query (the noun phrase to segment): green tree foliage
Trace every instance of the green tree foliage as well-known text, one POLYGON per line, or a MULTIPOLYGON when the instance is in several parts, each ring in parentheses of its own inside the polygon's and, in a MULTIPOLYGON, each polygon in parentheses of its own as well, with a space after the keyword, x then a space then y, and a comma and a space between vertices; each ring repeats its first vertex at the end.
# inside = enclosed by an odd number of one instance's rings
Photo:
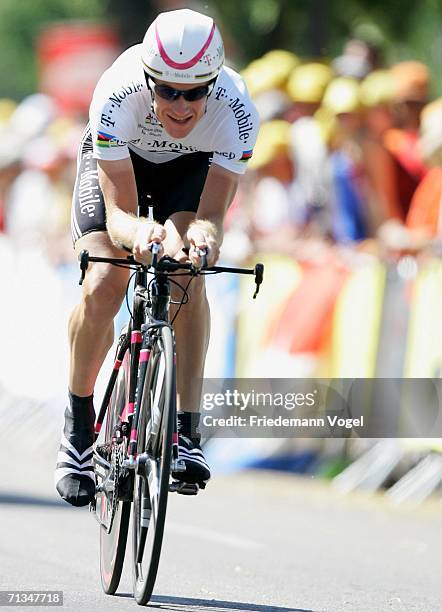
POLYGON ((221 17, 225 28, 237 43, 238 63, 242 65, 272 48, 280 47, 291 50, 303 57, 316 57, 333 58, 341 52, 344 43, 350 36, 360 36, 379 46, 386 65, 404 59, 417 59, 426 63, 432 70, 435 94, 442 95, 442 50, 442 0, 400 0, 332 0, 240 0, 213 0, 210 4, 221 17))
POLYGON ((0 0, 0 73, 2 77, 0 81, 0 96, 8 96, 18 99, 35 90, 36 82, 37 66, 35 52, 35 43, 40 29, 51 22, 69 19, 87 20, 105 17, 106 2, 102 0, 0 0))

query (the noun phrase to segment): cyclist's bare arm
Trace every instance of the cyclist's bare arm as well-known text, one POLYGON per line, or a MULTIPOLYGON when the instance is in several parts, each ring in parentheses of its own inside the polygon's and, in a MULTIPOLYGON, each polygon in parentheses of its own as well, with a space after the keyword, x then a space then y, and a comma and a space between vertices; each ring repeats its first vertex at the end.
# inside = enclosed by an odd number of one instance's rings
MULTIPOLYGON (((223 223, 225 215, 235 195, 241 176, 216 164, 212 164, 209 170, 198 209, 196 219, 190 226, 186 235, 191 247, 202 248, 208 248, 208 265, 214 265, 219 255, 219 251, 223 238, 223 223)), ((191 250, 191 260, 197 265, 201 264, 199 259, 191 250)))
POLYGON ((151 256, 148 246, 150 242, 161 242, 165 236, 165 231, 162 226, 137 217, 137 191, 135 177, 131 160, 128 158, 123 160, 98 160, 98 167, 99 179, 104 198, 106 209, 107 229, 113 243, 117 246, 124 246, 132 250, 136 260, 150 262, 151 256))

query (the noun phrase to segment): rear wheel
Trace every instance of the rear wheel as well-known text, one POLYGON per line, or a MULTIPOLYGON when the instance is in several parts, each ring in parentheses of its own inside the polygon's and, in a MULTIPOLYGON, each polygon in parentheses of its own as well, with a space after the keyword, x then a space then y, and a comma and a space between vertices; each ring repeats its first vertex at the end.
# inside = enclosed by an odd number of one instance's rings
POLYGON ((148 602, 152 594, 159 564, 165 522, 171 465, 173 432, 176 418, 176 392, 173 338, 171 329, 166 326, 159 329, 159 337, 152 348, 144 386, 138 430, 138 469, 135 479, 133 513, 133 548, 134 594, 137 603, 143 605, 148 602))
MULTIPOLYGON (((125 455, 125 443, 117 444, 113 436, 126 402, 126 379, 125 368, 121 366, 109 404, 105 432, 105 444, 107 459, 111 465, 111 471, 103 469, 104 478, 97 477, 99 483, 107 478, 108 488, 108 493, 97 493, 97 512, 102 524, 100 528, 100 569, 102 586, 105 593, 114 594, 118 588, 123 567, 129 524, 131 501, 118 501, 118 487, 121 474, 121 462, 125 455)), ((96 464, 96 472, 101 468, 96 464)))

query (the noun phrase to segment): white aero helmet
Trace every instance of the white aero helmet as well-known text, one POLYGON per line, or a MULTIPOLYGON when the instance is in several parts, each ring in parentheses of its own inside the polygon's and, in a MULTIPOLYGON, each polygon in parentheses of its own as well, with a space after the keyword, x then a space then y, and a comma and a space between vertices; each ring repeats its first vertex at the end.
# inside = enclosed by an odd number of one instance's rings
POLYGON ((150 26, 144 38, 142 45, 142 60, 144 69, 151 77, 175 83, 197 83, 212 80, 217 76, 224 62, 224 50, 222 38, 212 18, 189 9, 182 9, 168 12, 160 13, 150 26))

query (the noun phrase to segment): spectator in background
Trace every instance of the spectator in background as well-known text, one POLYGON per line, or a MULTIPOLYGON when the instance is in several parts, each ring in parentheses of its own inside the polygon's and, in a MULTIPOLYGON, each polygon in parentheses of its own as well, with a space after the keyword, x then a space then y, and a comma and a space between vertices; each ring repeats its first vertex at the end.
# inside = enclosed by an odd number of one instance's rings
POLYGON ((442 235, 442 97, 425 106, 422 112, 421 133, 419 144, 421 153, 425 162, 430 169, 418 186, 413 195, 406 221, 406 227, 413 233, 416 243, 421 237, 424 245, 427 238, 431 239, 442 235))
POLYGON ((294 68, 299 64, 299 60, 295 54, 285 50, 274 49, 260 58, 252 62, 242 71, 241 75, 245 80, 249 93, 252 97, 259 114, 261 121, 267 121, 278 118, 282 118, 292 104, 286 90, 287 81, 294 68))
POLYGON ((76 146, 85 127, 66 117, 61 116, 52 98, 42 94, 34 94, 24 99, 14 110, 3 127, 4 134, 0 144, 0 166, 5 166, 0 172, 0 197, 3 205, 0 209, 4 211, 4 230, 12 240, 21 244, 42 249, 47 257, 55 264, 73 261, 74 256, 69 238, 71 192, 74 184, 76 169, 76 146))
POLYGON ((399 63, 392 67, 391 72, 393 83, 393 94, 392 107, 394 127, 385 131, 383 138, 383 154, 379 154, 375 171, 379 175, 378 187, 383 197, 385 208, 384 214, 386 219, 391 219, 404 222, 407 215, 412 197, 419 183, 425 175, 426 170, 418 144, 421 111, 428 99, 430 82, 428 68, 419 62, 409 61, 399 63))
POLYGON ((371 72, 361 83, 359 91, 359 97, 364 110, 363 119, 365 129, 368 135, 374 140, 380 142, 387 130, 393 127, 393 117, 391 105, 393 100, 394 92, 392 75, 390 70, 384 69, 371 72))
POLYGON ((305 199, 307 220, 312 225, 316 225, 318 232, 323 235, 328 235, 330 231, 330 219, 329 210, 327 205, 329 196, 326 178, 327 144, 324 131, 315 116, 321 104, 325 89, 333 77, 333 71, 324 64, 314 62, 304 64, 294 68, 290 76, 287 86, 288 93, 293 102, 292 106, 284 116, 291 124, 289 133, 291 154, 296 168, 296 179, 305 199))
POLYGON ((338 77, 331 82, 325 93, 323 101, 324 109, 335 117, 335 125, 330 143, 329 170, 331 187, 330 202, 333 227, 333 237, 339 242, 359 241, 368 237, 369 231, 365 169, 360 140, 360 132, 362 128, 362 120, 361 107, 359 96, 359 82, 354 78, 338 77))
POLYGON ((300 64, 294 68, 291 73, 287 83, 287 92, 292 102, 290 109, 285 113, 284 118, 291 123, 292 123, 303 117, 313 117, 316 112, 319 108, 326 88, 333 77, 333 71, 329 66, 316 62, 300 64))
POLYGON ((372 71, 361 83, 359 91, 359 96, 363 109, 363 129, 361 135, 361 143, 367 182, 367 194, 371 215, 373 234, 385 220, 385 213, 387 205, 383 188, 385 182, 384 174, 389 166, 388 161, 384 163, 386 152, 383 143, 384 133, 393 127, 393 116, 391 106, 394 94, 392 74, 390 70, 385 69, 372 71))
POLYGON ((305 198, 294 181, 295 171, 289 148, 289 134, 290 124, 282 120, 274 120, 263 124, 262 123, 252 159, 249 163, 249 168, 254 171, 254 187, 249 195, 250 233, 255 249, 260 251, 287 252, 305 221, 305 198))
POLYGON ((374 69, 378 68, 380 63, 379 56, 379 51, 377 47, 364 40, 357 38, 352 38, 345 44, 342 55, 336 58, 332 63, 332 67, 338 76, 353 78, 360 80, 364 78, 374 69))
POLYGON ((57 147, 46 134, 31 141, 24 152, 22 157, 23 171, 14 183, 10 190, 6 222, 7 232, 12 239, 21 243, 44 245, 46 241, 62 222, 63 211, 68 210, 70 200, 68 188, 59 181, 63 163, 63 159, 57 147))

